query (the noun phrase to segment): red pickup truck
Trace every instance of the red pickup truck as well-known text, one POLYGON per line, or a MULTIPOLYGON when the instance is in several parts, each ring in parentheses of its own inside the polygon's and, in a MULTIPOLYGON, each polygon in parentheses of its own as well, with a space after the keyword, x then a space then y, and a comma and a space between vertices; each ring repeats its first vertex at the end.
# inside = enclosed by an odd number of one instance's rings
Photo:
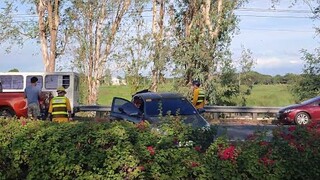
MULTIPOLYGON (((23 117, 27 117, 27 101, 24 96, 24 92, 0 92, 0 117, 12 117, 17 116, 18 118, 23 117)), ((41 113, 45 114, 44 116, 46 116, 49 105, 50 99, 53 97, 51 92, 42 92, 39 102, 40 103, 40 107, 41 113)), ((40 115, 42 116, 44 115, 42 114, 40 115)))
POLYGON ((0 116, 9 117, 17 116, 18 118, 22 117, 20 116, 27 117, 27 103, 25 98, 24 97, 24 93, 22 92, 0 92, 0 116))

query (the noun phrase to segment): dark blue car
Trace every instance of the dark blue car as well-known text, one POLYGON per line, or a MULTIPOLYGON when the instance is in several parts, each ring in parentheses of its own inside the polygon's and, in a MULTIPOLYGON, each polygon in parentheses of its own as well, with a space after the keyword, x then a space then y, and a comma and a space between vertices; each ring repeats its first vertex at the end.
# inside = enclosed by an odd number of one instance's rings
POLYGON ((151 124, 159 124, 161 117, 169 115, 176 116, 180 116, 185 123, 190 124, 194 127, 210 127, 209 123, 205 120, 195 108, 186 98, 179 94, 175 93, 163 93, 145 92, 143 93, 139 93, 133 96, 132 101, 117 97, 114 97, 113 100, 110 117, 116 120, 126 120, 131 122, 138 123, 142 120, 147 120, 151 124), (140 99, 142 103, 139 109, 133 102, 136 99, 140 99))

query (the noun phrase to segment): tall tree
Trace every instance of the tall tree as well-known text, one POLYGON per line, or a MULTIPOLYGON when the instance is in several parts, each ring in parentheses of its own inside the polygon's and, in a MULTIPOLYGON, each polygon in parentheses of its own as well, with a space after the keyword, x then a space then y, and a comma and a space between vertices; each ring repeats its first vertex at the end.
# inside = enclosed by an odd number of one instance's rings
POLYGON ((292 93, 296 99, 297 102, 317 96, 320 94, 320 80, 319 82, 320 76, 320 50, 318 47, 313 54, 305 50, 302 51, 304 55, 302 58, 305 62, 304 68, 303 69, 303 73, 299 79, 291 86, 291 89, 292 93))
POLYGON ((39 34, 39 38, 41 46, 42 57, 46 73, 47 72, 54 72, 55 70, 56 61, 57 55, 58 55, 56 45, 57 47, 57 40, 58 30, 60 22, 59 8, 60 4, 60 0, 39 0, 37 1, 33 1, 33 2, 36 6, 36 10, 38 17, 39 34))
POLYGON ((116 38, 115 49, 118 49, 112 54, 111 59, 114 59, 117 65, 124 69, 125 77, 127 83, 131 88, 131 93, 133 94, 139 90, 143 88, 147 88, 145 85, 145 79, 142 74, 147 74, 147 66, 150 62, 149 58, 152 44, 151 28, 149 26, 149 22, 144 17, 146 10, 145 5, 149 2, 144 0, 140 1, 135 1, 134 11, 130 12, 129 17, 122 21, 123 26, 119 29, 119 33, 116 38))
POLYGON ((63 31, 59 31, 60 23, 60 10, 62 7, 62 0, 8 0, 3 3, 5 3, 5 7, 1 13, 0 18, 0 24, 3 28, 0 32, 0 41, 10 41, 9 48, 13 44, 18 44, 23 45, 26 39, 33 39, 40 43, 42 58, 44 65, 44 70, 47 72, 54 72, 57 57, 62 54, 65 46, 66 40, 63 31), (21 5, 31 8, 26 12, 31 15, 36 13, 38 20, 31 19, 24 21, 20 22, 16 22, 16 18, 14 14, 19 13, 18 9, 21 9, 21 5), (58 37, 60 33, 61 37, 58 37))
POLYGON ((154 50, 152 56, 153 63, 152 74, 152 78, 151 85, 149 89, 153 91, 157 91, 158 89, 158 85, 163 74, 162 73, 164 69, 164 63, 165 59, 164 52, 164 42, 163 44, 164 38, 164 26, 165 6, 165 0, 152 0, 152 32, 154 43, 154 50))
MULTIPOLYGON (((173 59, 176 65, 175 72, 180 76, 184 77, 181 85, 189 84, 193 79, 197 79, 203 82, 203 85, 207 91, 208 97, 211 104, 215 104, 219 102, 224 102, 224 100, 218 101, 218 91, 217 90, 218 86, 225 87, 227 78, 224 80, 219 79, 226 76, 224 75, 236 72, 233 70, 228 71, 227 68, 234 69, 231 58, 231 54, 228 48, 231 41, 231 34, 235 31, 237 20, 233 10, 242 5, 243 1, 213 0, 205 0, 201 1, 193 0, 189 1, 177 1, 171 5, 171 8, 174 12, 172 18, 172 25, 175 26, 175 34, 176 40, 173 55, 173 59)), ((233 87, 234 80, 232 77, 229 82, 231 87, 224 90, 220 94, 234 92, 233 87)))
POLYGON ((249 77, 248 74, 250 72, 254 66, 256 62, 257 61, 253 58, 252 53, 249 49, 244 49, 246 48, 242 47, 242 51, 241 56, 238 63, 238 72, 239 92, 237 105, 245 106, 246 104, 246 97, 250 95, 251 93, 252 87, 253 89, 254 80, 249 77))
POLYGON ((108 57, 111 52, 116 33, 117 33, 123 18, 127 12, 131 4, 131 0, 86 0, 84 1, 72 0, 70 8, 66 9, 66 13, 69 18, 69 27, 72 32, 72 39, 76 46, 75 57, 76 57, 74 62, 80 72, 81 72, 87 76, 86 80, 88 87, 88 98, 87 103, 92 104, 97 102, 98 94, 98 90, 100 86, 100 82, 103 78, 105 68, 108 57))

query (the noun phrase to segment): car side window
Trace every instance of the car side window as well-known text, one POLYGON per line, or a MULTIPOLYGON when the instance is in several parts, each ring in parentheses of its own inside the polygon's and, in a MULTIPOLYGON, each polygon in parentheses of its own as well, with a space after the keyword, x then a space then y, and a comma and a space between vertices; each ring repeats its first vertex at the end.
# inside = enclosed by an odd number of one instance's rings
POLYGON ((138 113, 140 112, 138 108, 131 102, 125 99, 119 98, 114 98, 112 106, 112 112, 123 114, 125 114, 129 115, 133 113, 138 113))
POLYGON ((313 106, 320 106, 320 101, 317 101, 311 104, 313 106))

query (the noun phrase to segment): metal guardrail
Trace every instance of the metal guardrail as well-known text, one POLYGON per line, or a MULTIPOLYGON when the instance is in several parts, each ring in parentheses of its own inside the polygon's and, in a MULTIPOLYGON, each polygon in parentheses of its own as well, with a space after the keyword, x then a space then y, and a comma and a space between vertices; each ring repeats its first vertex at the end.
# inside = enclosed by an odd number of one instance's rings
POLYGON ((264 115, 263 116, 263 117, 274 118, 276 117, 276 115, 282 107, 256 107, 238 106, 205 106, 206 112, 213 113, 214 113, 214 119, 219 119, 221 114, 229 114, 233 113, 238 115, 234 117, 235 119, 240 118, 244 116, 248 116, 248 113, 251 119, 256 120, 258 119, 260 114, 264 115))
MULTIPOLYGON (((233 118, 238 118, 242 116, 248 116, 249 113, 251 119, 256 120, 258 119, 260 113, 261 114, 267 115, 271 117, 275 117, 276 113, 282 108, 280 107, 256 107, 236 106, 205 106, 206 113, 213 113, 213 118, 218 120, 221 116, 221 114, 236 114, 236 117, 233 118)), ((95 111, 97 117, 102 117, 102 114, 106 112, 110 112, 112 107, 108 106, 96 105, 82 105, 75 108, 75 112, 88 111, 95 111)))

